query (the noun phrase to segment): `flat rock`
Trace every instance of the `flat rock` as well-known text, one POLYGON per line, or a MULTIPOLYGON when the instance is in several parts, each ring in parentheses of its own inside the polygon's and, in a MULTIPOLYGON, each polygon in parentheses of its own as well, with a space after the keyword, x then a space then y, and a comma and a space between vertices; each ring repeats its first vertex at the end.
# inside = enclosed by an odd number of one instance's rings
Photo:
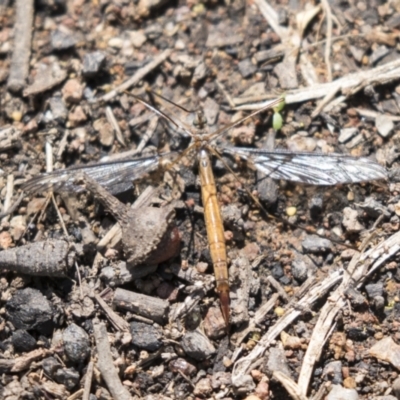
POLYGON ((181 341, 182 348, 186 354, 194 359, 199 361, 203 360, 207 358, 216 352, 215 348, 209 339, 200 332, 196 330, 197 331, 189 332, 184 335, 181 341))
POLYGON ((307 237, 303 240, 302 245, 303 249, 305 252, 314 253, 318 253, 325 252, 331 249, 332 245, 331 241, 325 238, 322 238, 316 235, 307 235, 307 237))
POLYGON ((400 345, 396 344, 391 337, 385 337, 372 346, 369 352, 370 355, 380 360, 388 362, 394 366, 395 368, 400 369, 400 345))
POLYGON ((132 337, 132 343, 139 348, 154 352, 159 349, 162 345, 162 333, 161 329, 156 327, 156 326, 136 321, 133 321, 130 325, 130 329, 132 337))

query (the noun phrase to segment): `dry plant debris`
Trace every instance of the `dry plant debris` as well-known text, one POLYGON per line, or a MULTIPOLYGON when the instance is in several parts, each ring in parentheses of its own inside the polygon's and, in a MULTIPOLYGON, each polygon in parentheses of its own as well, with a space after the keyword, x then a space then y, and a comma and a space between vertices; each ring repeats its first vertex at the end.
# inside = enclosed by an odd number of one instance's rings
MULTIPOLYGON (((2 217, 0 227, 0 345, 0 398, 103 399, 118 398, 173 399, 345 399, 400 398, 399 358, 400 260, 399 110, 400 106, 399 5, 394 1, 322 2, 228 2, 100 1, 11 1, 0 2, 0 196, 2 217), (357 156, 373 156, 389 170, 389 181, 321 189, 273 181, 243 168, 238 158, 214 164, 230 264, 232 328, 227 337, 214 288, 198 181, 187 157, 162 176, 150 176, 116 198, 81 175, 76 183, 87 187, 80 195, 57 194, 48 198, 20 193, 23 182, 52 166, 56 169, 103 160, 183 150, 188 140, 132 99, 126 91, 145 98, 148 88, 190 111, 202 106, 211 129, 234 122, 285 92, 284 124, 280 132, 272 132, 268 113, 258 115, 220 140, 246 146, 347 153, 357 156), (271 213, 291 224, 267 218, 251 200, 247 188, 271 213), (318 236, 293 227, 297 225, 312 229, 318 236), (19 196, 21 201, 14 209, 12 205, 19 196)), ((192 124, 192 120, 180 109, 169 105, 162 110, 192 124)))

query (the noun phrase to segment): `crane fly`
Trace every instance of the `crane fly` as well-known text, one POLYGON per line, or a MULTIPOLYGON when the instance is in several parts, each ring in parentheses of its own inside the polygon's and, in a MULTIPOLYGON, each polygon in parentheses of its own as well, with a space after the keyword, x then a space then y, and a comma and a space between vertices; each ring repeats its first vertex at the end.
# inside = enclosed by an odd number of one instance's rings
POLYGON ((78 172, 84 172, 113 194, 129 189, 133 181, 158 168, 165 157, 175 156, 173 163, 179 161, 182 156, 196 152, 201 185, 201 191, 208 242, 216 281, 216 290, 219 295, 222 314, 227 327, 230 319, 229 302, 228 263, 226 252, 223 223, 217 197, 217 191, 212 168, 211 157, 229 154, 238 156, 258 170, 273 178, 314 185, 331 185, 385 179, 387 175, 385 168, 368 158, 364 157, 357 158, 342 154, 309 153, 278 150, 269 151, 257 148, 234 147, 222 146, 215 143, 218 138, 232 128, 261 112, 278 105, 283 99, 274 100, 266 106, 237 121, 212 132, 207 129, 206 121, 202 112, 198 112, 191 128, 177 119, 169 116, 141 98, 132 95, 136 100, 187 135, 191 136, 191 143, 181 154, 174 152, 145 157, 78 166, 39 175, 27 181, 23 186, 24 191, 32 193, 50 189, 61 192, 82 192, 82 187, 76 184, 75 178, 78 172))

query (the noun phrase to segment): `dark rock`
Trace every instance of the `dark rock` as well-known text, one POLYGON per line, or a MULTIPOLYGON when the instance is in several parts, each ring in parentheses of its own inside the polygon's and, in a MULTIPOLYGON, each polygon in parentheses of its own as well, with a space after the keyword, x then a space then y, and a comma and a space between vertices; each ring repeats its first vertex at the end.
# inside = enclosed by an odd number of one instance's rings
POLYGON ((47 375, 53 379, 54 379, 54 376, 58 369, 62 368, 62 364, 57 360, 53 357, 48 357, 42 361, 42 366, 44 371, 47 375))
POLYGON ((347 330, 347 335, 349 339, 357 341, 363 341, 369 338, 370 334, 369 332, 366 332, 362 326, 358 327, 352 327, 347 330))
POLYGON ((257 190, 260 201, 268 207, 272 207, 277 201, 278 197, 278 187, 275 181, 268 177, 263 173, 258 170, 256 174, 257 180, 257 190))
POLYGON ((296 255, 296 256, 292 263, 291 267, 291 271, 294 278, 295 279, 300 282, 304 282, 307 278, 309 269, 307 264, 304 262, 304 258, 299 255, 296 255))
POLYGON ((309 206, 310 213, 312 218, 314 218, 318 217, 321 213, 323 209, 323 198, 320 196, 312 196, 312 197, 309 202, 308 206, 309 206))
POLYGON ((184 335, 181 341, 182 348, 186 354, 194 359, 199 361, 203 360, 207 358, 216 352, 215 348, 209 339, 200 332, 196 330, 197 331, 189 332, 184 335))
POLYGON ((280 264, 276 264, 272 267, 271 272, 272 276, 277 280, 279 280, 284 274, 284 272, 282 266, 280 264))
POLYGON ((314 235, 308 235, 304 240, 302 243, 303 250, 306 252, 313 253, 320 253, 325 252, 331 250, 332 246, 332 244, 328 239, 319 237, 320 236, 314 235))
POLYGON ((32 350, 36 347, 36 341, 34 337, 29 334, 26 330, 17 330, 13 333, 12 337, 12 341, 14 348, 16 352, 28 352, 32 350))
POLYGON ((83 62, 83 67, 82 72, 84 76, 88 77, 92 77, 96 75, 100 71, 104 64, 106 59, 105 54, 99 51, 94 51, 96 52, 87 53, 84 55, 83 62))
POLYGON ((159 349, 162 345, 161 339, 162 335, 161 329, 158 328, 153 325, 146 324, 141 322, 133 321, 130 325, 130 329, 132 337, 132 343, 136 346, 143 349, 150 351, 155 351, 159 349))
POLYGON ((285 275, 286 276, 282 276, 279 280, 279 282, 283 285, 289 285, 291 282, 292 281, 291 278, 285 275))
POLYGON ((67 327, 63 333, 63 337, 64 347, 65 353, 69 360, 79 363, 85 361, 88 356, 90 352, 90 342, 88 334, 80 327, 74 324, 72 324, 67 327))
POLYGON ((80 376, 78 372, 73 368, 60 368, 55 372, 54 377, 55 381, 59 383, 64 385, 67 389, 69 391, 70 391, 76 387, 79 382, 80 378, 80 376))
POLYGON ((51 304, 41 292, 35 289, 28 288, 17 291, 11 299, 7 302, 6 307, 8 318, 15 328, 28 330, 35 329, 44 334, 50 334, 54 328, 53 317, 54 312, 51 304))
POLYGON ((379 283, 374 283, 366 285, 365 288, 369 298, 372 299, 376 297, 377 296, 382 296, 383 294, 383 283, 381 282, 377 282, 379 283))
POLYGON ((365 297, 359 292, 356 289, 352 288, 348 288, 345 292, 345 294, 350 301, 353 306, 356 307, 365 306, 367 305, 367 301, 365 297))

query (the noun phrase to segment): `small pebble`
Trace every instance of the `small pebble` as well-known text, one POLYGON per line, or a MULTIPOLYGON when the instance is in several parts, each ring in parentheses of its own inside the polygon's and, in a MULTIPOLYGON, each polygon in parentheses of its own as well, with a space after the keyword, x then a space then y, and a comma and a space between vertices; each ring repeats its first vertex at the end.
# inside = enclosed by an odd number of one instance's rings
POLYGON ((42 333, 51 332, 53 329, 53 309, 51 304, 48 300, 38 289, 26 288, 21 290, 17 290, 11 298, 6 304, 6 310, 9 321, 13 324, 15 328, 20 329, 31 330, 35 329, 42 333))
POLYGON ((216 352, 215 348, 209 339, 204 335, 197 330, 195 331, 186 333, 181 340, 181 345, 186 354, 192 358, 199 361, 203 360, 207 358, 216 352))
POLYGON ((342 399, 351 400, 358 400, 359 397, 357 391, 353 389, 347 389, 343 387, 340 385, 332 385, 331 390, 327 396, 326 395, 326 400, 344 400, 342 399))
POLYGON ((240 61, 238 65, 239 71, 243 78, 248 78, 254 74, 257 70, 257 66, 253 64, 250 58, 243 59, 245 60, 240 61))
POLYGON ((355 197, 355 195, 353 191, 349 191, 347 194, 347 200, 350 201, 354 201, 355 197))
POLYGON ((303 249, 305 252, 314 253, 322 253, 331 250, 332 246, 332 245, 331 241, 325 238, 320 237, 316 235, 307 235, 305 239, 303 240, 302 245, 303 249))
POLYGON ((184 375, 188 377, 193 376, 196 374, 197 370, 195 366, 189 363, 189 362, 182 358, 176 358, 169 363, 169 368, 172 372, 177 373, 175 372, 181 371, 184 375))
POLYGON ((108 42, 108 46, 111 47, 118 49, 120 49, 122 48, 124 43, 123 39, 122 39, 118 37, 113 37, 115 38, 111 38, 108 42))
POLYGON ((69 113, 68 118, 68 123, 69 127, 75 127, 80 124, 86 121, 87 117, 82 107, 78 105, 69 113))
POLYGON ((394 128, 394 124, 392 120, 387 116, 383 114, 381 114, 377 116, 375 120, 375 124, 379 134, 383 137, 386 138, 392 132, 394 128))
POLYGON ((277 316, 280 317, 285 313, 285 309, 281 307, 276 307, 274 311, 277 316))
POLYGON ((197 382, 193 391, 193 394, 200 397, 205 398, 209 397, 212 392, 211 382, 210 378, 202 378, 197 382))
POLYGON ((349 207, 345 207, 343 211, 343 218, 342 223, 348 233, 358 233, 364 230, 365 228, 358 220, 358 212, 349 207))
POLYGON ((69 79, 65 84, 62 90, 63 100, 67 103, 78 103, 81 101, 83 94, 83 87, 79 81, 78 79, 69 79))
POLYGON ((89 337, 85 330, 75 324, 71 324, 64 330, 63 335, 63 340, 65 353, 69 360, 73 362, 80 363, 84 362, 90 353, 90 342, 89 337))
POLYGON ((106 57, 105 54, 99 51, 94 51, 96 52, 86 53, 83 58, 83 65, 82 74, 87 77, 92 77, 99 73, 105 62, 106 57))
POLYGON ((130 330, 132 337, 132 343, 141 349, 144 349, 153 352, 159 349, 162 345, 162 333, 161 329, 156 327, 156 326, 136 321, 132 321, 130 325, 130 330))
POLYGON ((9 232, 8 231, 4 231, 0 233, 0 249, 5 250, 9 248, 12 245, 13 241, 11 236, 9 232))
POLYGON ((20 122, 22 119, 23 115, 21 111, 17 110, 11 113, 11 118, 12 118, 14 122, 20 122))
POLYGON ((369 353, 372 356, 380 360, 388 362, 394 366, 395 368, 400 369, 400 345, 394 342, 394 340, 389 336, 384 338, 376 343, 370 348, 369 353))
POLYGON ((290 217, 296 215, 297 211, 297 208, 293 206, 289 207, 287 207, 286 212, 286 214, 290 217))
POLYGON ((33 350, 36 346, 36 341, 34 337, 29 334, 26 330, 17 330, 13 332, 12 337, 12 341, 14 348, 16 352, 28 352, 33 350))
POLYGON ((54 51, 55 50, 65 50, 74 47, 77 42, 77 41, 73 34, 63 27, 63 31, 58 29, 52 32, 51 37, 51 45, 54 51))
POLYGON ((145 34, 144 34, 142 30, 139 30, 135 31, 131 31, 129 32, 130 40, 133 46, 137 48, 140 48, 146 42, 147 38, 145 34))

